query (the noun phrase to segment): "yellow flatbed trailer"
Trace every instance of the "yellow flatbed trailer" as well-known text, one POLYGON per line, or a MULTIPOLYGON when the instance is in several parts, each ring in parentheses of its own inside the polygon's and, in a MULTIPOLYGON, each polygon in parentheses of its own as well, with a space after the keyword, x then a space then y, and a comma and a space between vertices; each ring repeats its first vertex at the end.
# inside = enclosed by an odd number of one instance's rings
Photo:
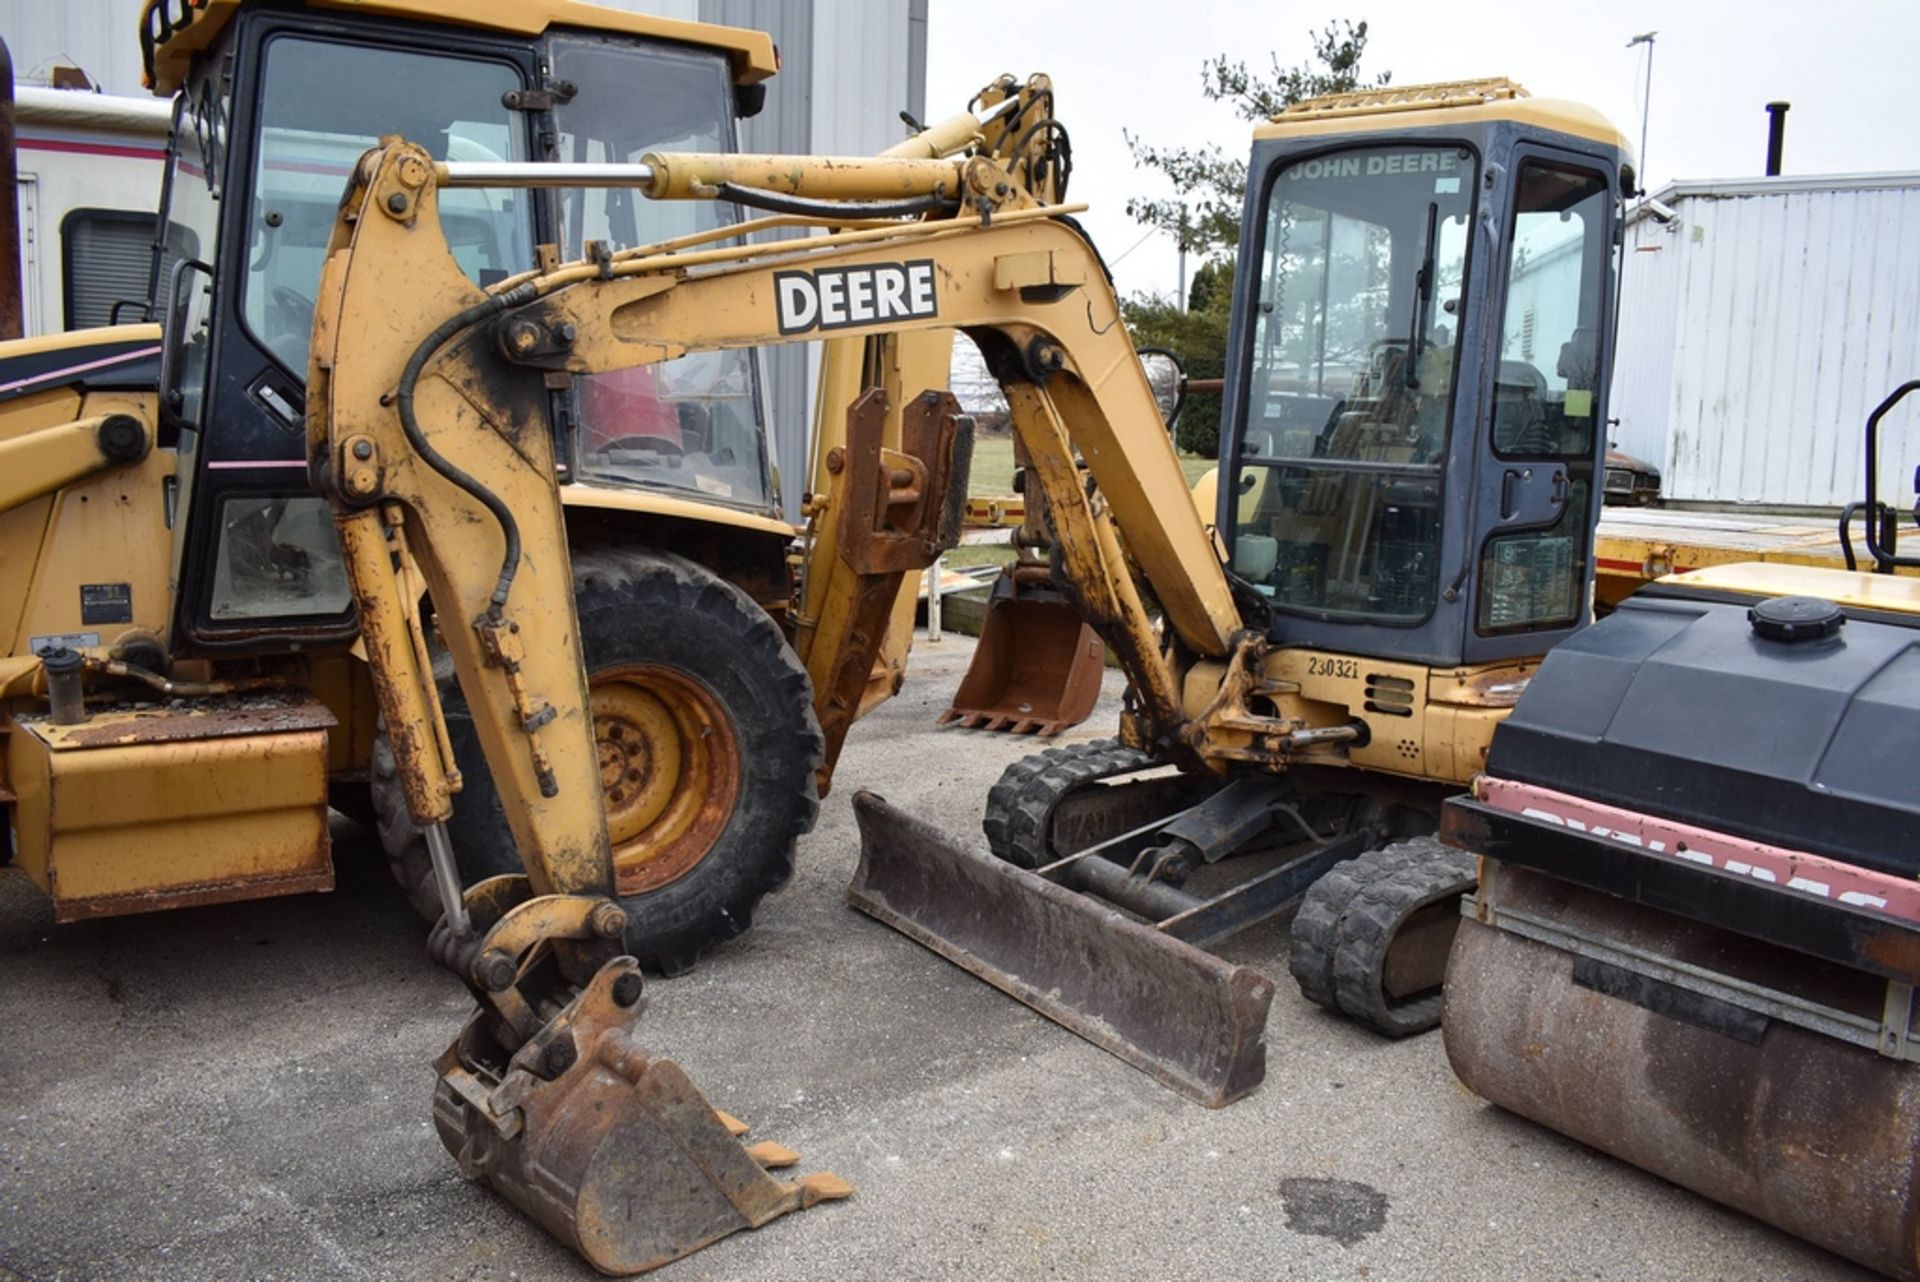
MULTIPOLYGON (((1836 521, 1831 518, 1614 508, 1605 510, 1597 530, 1595 598, 1598 604, 1610 608, 1645 583, 1665 575, 1738 562, 1758 561, 1845 569, 1845 560, 1836 521)), ((1863 538, 1856 527, 1856 555, 1867 560, 1863 538)))
MULTIPOLYGON (((1611 507, 1604 510, 1596 534, 1596 603, 1609 609, 1644 584, 1665 575, 1733 563, 1760 561, 1841 569, 1846 567, 1835 518, 1611 507)), ((966 542, 984 541, 982 532, 1008 530, 1021 524, 1025 514, 1025 501, 1019 495, 971 496, 966 503, 964 525, 974 536, 966 542)), ((1856 555, 1867 563, 1863 532, 1856 527, 1856 555)), ((1207 494, 1203 511, 1210 516, 1211 494, 1207 494)))

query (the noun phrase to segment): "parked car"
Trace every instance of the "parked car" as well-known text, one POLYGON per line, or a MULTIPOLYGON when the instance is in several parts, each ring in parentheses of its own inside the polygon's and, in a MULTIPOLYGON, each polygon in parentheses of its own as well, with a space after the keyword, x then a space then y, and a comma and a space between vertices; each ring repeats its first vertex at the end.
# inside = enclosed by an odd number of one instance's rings
POLYGON ((1654 465, 1617 449, 1609 448, 1606 455, 1603 501, 1608 504, 1629 504, 1648 507, 1660 498, 1661 472, 1654 465))

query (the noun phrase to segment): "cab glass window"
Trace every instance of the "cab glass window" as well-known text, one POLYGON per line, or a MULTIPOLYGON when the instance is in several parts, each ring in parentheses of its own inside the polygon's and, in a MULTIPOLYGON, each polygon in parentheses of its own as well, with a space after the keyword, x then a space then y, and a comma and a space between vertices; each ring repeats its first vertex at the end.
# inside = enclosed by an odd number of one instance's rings
MULTIPOLYGON (((437 160, 502 161, 525 160, 521 117, 503 105, 503 94, 522 87, 517 69, 497 62, 284 36, 267 49, 242 314, 249 331, 292 375, 305 378, 315 291, 339 202, 356 161, 384 135, 397 134, 428 149, 437 160)), ((531 193, 504 189, 460 189, 440 193, 440 218, 455 259, 482 286, 532 266, 531 193)))
POLYGON ((1602 344, 1604 309, 1611 284, 1610 184, 1602 174, 1553 162, 1530 160, 1521 165, 1504 294, 1505 300, 1489 430, 1501 473, 1518 472, 1525 479, 1544 469, 1565 477, 1559 515, 1550 526, 1493 536, 1482 549, 1476 627, 1485 636, 1567 626, 1577 622, 1587 606, 1583 590, 1592 538, 1590 520, 1599 395, 1605 374, 1602 344))
POLYGON ((1444 462, 1450 430, 1457 333, 1476 183, 1474 154, 1457 146, 1352 148, 1287 163, 1271 181, 1262 211, 1259 285, 1247 357, 1247 423, 1235 476, 1239 492, 1232 567, 1282 609, 1322 616, 1412 625, 1431 613, 1436 592, 1444 462))
POLYGON ((211 616, 217 623, 299 616, 336 616, 344 613, 352 600, 342 553, 326 499, 311 495, 233 496, 220 505, 220 537, 211 594, 211 616))
MULTIPOLYGON (((577 379, 579 425, 574 438, 576 473, 583 480, 690 492, 705 500, 761 510, 773 505, 763 395, 752 349, 694 353, 677 360, 577 379)), ((730 73, 724 55, 585 35, 559 35, 552 42, 555 76, 575 88, 572 96, 555 107, 559 159, 568 162, 637 163, 650 151, 721 152, 733 147, 733 100, 730 73)), ((739 218, 736 206, 718 201, 651 201, 629 188, 566 189, 561 198, 564 250, 570 257, 582 256, 589 240, 619 251, 732 224, 739 218)))

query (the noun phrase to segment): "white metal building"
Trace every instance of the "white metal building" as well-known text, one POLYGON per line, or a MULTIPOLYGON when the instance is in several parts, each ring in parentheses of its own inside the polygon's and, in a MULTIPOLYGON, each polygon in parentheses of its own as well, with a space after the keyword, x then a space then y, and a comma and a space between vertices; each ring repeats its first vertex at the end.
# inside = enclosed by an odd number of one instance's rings
MULTIPOLYGON (((746 151, 858 155, 876 153, 905 136, 901 110, 925 120, 927 0, 596 0, 610 7, 763 30, 771 33, 781 54, 781 72, 771 83, 765 111, 743 124, 739 146, 746 151)), ((7 40, 21 85, 45 84, 56 65, 78 66, 107 95, 142 96, 137 30, 141 0, 0 0, 0 32, 7 40)), ((766 353, 777 456, 790 518, 796 516, 805 481, 814 357, 810 350, 790 345, 766 353)), ((151 190, 121 203, 152 209, 159 198, 159 167, 155 165, 151 190)), ((40 328, 59 328, 58 299, 40 328)), ((964 103, 940 104, 936 114, 944 116, 964 108, 964 103)), ((51 213, 56 229, 62 214, 51 213)))
MULTIPOLYGON (((1862 433, 1867 415, 1894 386, 1920 376, 1920 172, 1678 182, 1661 191, 1628 222, 1612 414, 1619 420, 1611 437, 1620 448, 1660 465, 1668 501, 1832 509, 1863 497, 1862 433), (1658 204, 1677 215, 1665 223, 1648 212, 1658 204)), ((1881 447, 1882 499, 1911 509, 1920 447, 1920 394, 1885 420, 1881 447)))

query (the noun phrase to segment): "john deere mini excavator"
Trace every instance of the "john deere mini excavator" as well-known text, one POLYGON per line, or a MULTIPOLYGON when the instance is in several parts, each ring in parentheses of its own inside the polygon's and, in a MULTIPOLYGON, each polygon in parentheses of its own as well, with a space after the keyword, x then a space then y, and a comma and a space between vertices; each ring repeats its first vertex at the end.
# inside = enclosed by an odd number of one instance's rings
POLYGON ((1493 743, 1485 775, 1446 808, 1445 839, 1482 857, 1479 890, 1466 903, 1447 978, 1443 1037, 1460 1080, 1490 1101, 1897 1278, 1920 1278, 1920 1049, 1913 995, 1920 978, 1920 800, 1920 587, 1893 572, 1920 563, 1888 546, 1876 484, 1877 428, 1919 382, 1907 382, 1872 412, 1867 431, 1867 538, 1874 574, 1759 563, 1719 567, 1662 579, 1548 658, 1493 743))
POLYGON ((1152 494, 1128 477, 1129 443, 1089 436, 1067 418, 1077 462, 1022 417, 1020 381, 1077 389, 1084 372, 1051 369, 1030 351, 981 348, 1007 385, 1028 478, 1052 510, 1051 584, 1107 642, 1129 679, 1117 740, 1049 750, 1010 767, 987 799, 985 855, 865 799, 862 861, 852 902, 1120 1056, 1212 1106, 1232 1101, 1261 1081, 1271 980, 1199 947, 1293 908, 1291 969, 1305 996, 1390 1035, 1432 1028, 1459 895, 1473 887, 1472 864, 1433 839, 1443 804, 1485 767, 1489 742, 1546 653, 1588 624, 1622 195, 1634 186, 1624 139, 1593 111, 1489 79, 1310 99, 1255 130, 1225 388, 1223 447, 1213 528, 1196 540, 1194 503, 1162 497, 1180 482, 1170 464, 1152 494), (1223 887, 1216 863, 1245 853, 1255 871, 1223 887), (1061 519, 1063 502, 1091 513, 1089 532, 1061 519))

